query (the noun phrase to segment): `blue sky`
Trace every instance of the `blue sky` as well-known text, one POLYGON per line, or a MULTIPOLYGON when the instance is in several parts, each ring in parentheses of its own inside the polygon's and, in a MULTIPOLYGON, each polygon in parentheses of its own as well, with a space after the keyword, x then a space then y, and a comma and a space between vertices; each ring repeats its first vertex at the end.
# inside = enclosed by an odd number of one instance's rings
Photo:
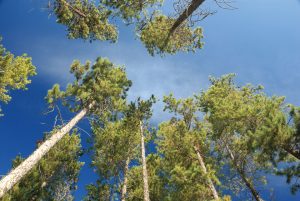
MULTIPOLYGON (((0 133, 1 137, 0 156, 0 175, 6 174, 10 167, 10 161, 19 153, 25 156, 29 155, 35 148, 35 142, 43 137, 43 132, 51 130, 53 122, 53 116, 44 116, 43 112, 47 110, 43 99, 48 89, 56 82, 64 85, 72 80, 69 71, 69 66, 74 59, 94 61, 98 56, 107 57, 117 64, 126 65, 128 76, 134 82, 129 95, 131 99, 138 96, 147 97, 154 93, 159 98, 173 91, 176 97, 186 97, 209 87, 208 76, 219 76, 229 73, 237 73, 236 81, 241 84, 251 83, 264 85, 266 94, 286 96, 286 101, 298 105, 300 101, 299 91, 300 81, 300 1, 296 0, 237 0, 234 4, 238 9, 233 11, 220 9, 211 3, 206 3, 204 7, 219 11, 198 24, 204 28, 204 48, 193 54, 180 53, 174 56, 158 57, 151 57, 141 43, 136 38, 132 28, 119 24, 120 32, 118 43, 114 44, 98 41, 91 43, 80 40, 68 40, 66 36, 65 27, 56 23, 54 16, 49 16, 48 11, 42 8, 46 5, 47 0, 0 0, 0 34, 3 38, 3 43, 7 49, 17 55, 26 53, 33 58, 33 62, 37 67, 38 75, 33 80, 27 91, 12 92, 12 101, 7 105, 0 104, 5 115, 0 120, 0 133)), ((272 177, 268 186, 274 189, 276 200, 300 200, 300 194, 291 196, 283 178, 272 177)), ((86 164, 80 178, 79 189, 76 195, 79 201, 84 194, 84 185, 93 181, 94 177, 86 164)), ((153 122, 157 123, 167 119, 168 115, 162 112, 162 104, 158 102, 155 106, 153 122)), ((82 134, 83 144, 86 144, 87 135, 82 134)), ((164 7, 167 11, 170 7, 170 2, 164 7)), ((72 118, 68 114, 65 119, 72 118)), ((85 127, 85 121, 80 125, 85 127)))

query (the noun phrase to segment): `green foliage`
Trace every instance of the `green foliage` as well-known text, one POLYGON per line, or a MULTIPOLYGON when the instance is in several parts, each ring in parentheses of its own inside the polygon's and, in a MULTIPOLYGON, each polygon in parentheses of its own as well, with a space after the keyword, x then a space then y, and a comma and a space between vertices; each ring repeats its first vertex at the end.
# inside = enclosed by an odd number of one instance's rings
POLYGON ((99 181, 97 181, 97 185, 92 184, 88 185, 87 184, 86 190, 87 188, 87 194, 84 200, 89 201, 104 201, 111 200, 111 192, 110 185, 105 183, 106 184, 104 184, 99 181))
POLYGON ((67 26, 68 30, 68 37, 72 39, 83 38, 91 41, 96 40, 107 40, 112 42, 116 42, 118 35, 116 26, 110 23, 109 20, 117 16, 128 24, 135 23, 138 35, 151 55, 159 54, 162 56, 166 54, 174 54, 180 51, 189 52, 193 52, 197 49, 202 48, 203 44, 202 40, 203 36, 202 32, 202 28, 198 27, 192 30, 192 27, 187 20, 185 21, 171 33, 170 32, 174 23, 176 22, 176 18, 168 17, 160 13, 159 8, 161 7, 163 0, 102 0, 98 2, 83 0, 53 0, 53 10, 57 17, 57 22, 67 26))
MULTIPOLYGON (((243 146, 249 150, 250 150, 259 143, 258 141, 265 132, 261 133, 261 129, 264 129, 267 124, 277 122, 279 123, 273 125, 280 125, 280 122, 277 121, 273 118, 284 119, 284 115, 282 112, 282 106, 284 99, 283 97, 267 97, 262 91, 262 86, 255 87, 248 85, 241 87, 236 86, 233 82, 233 75, 222 76, 220 79, 211 78, 212 86, 205 92, 203 92, 199 99, 200 105, 203 111, 207 114, 207 118, 213 127, 213 132, 216 139, 219 138, 231 136, 236 137, 244 142, 243 146)), ((283 142, 287 135, 282 133, 281 138, 283 142)))
MULTIPOLYGON (((162 176, 164 175, 160 175, 161 165, 161 159, 159 155, 157 154, 149 154, 146 159, 147 167, 148 178, 150 193, 150 200, 157 201, 169 200, 171 199, 167 199, 167 192, 164 186, 166 184, 165 177, 162 176)), ((144 196, 143 188, 142 167, 141 165, 137 165, 132 167, 129 172, 128 179, 129 177, 128 184, 128 195, 127 200, 132 201, 142 201, 144 196)))
MULTIPOLYGON (((9 94, 9 90, 23 89, 23 90, 27 89, 26 87, 31 81, 28 77, 36 75, 35 68, 31 62, 31 58, 24 54, 22 56, 18 56, 16 57, 11 53, 4 48, 2 44, 0 44, 0 101, 7 103, 11 100, 11 98, 9 94)), ((1 41, 1 36, 0 38, 0 43, 1 41)))
MULTIPOLYGON (((289 137, 288 130, 285 126, 285 114, 282 112, 284 99, 283 97, 267 97, 262 91, 262 86, 255 87, 248 85, 241 87, 236 86, 233 82, 233 75, 222 76, 220 79, 211 78, 212 86, 205 92, 203 92, 199 99, 200 105, 203 111, 207 114, 207 118, 210 123, 212 123, 214 136, 216 139, 228 136, 228 135, 236 138, 240 141, 242 141, 241 147, 245 147, 249 151, 253 151, 253 149, 260 147, 261 153, 265 153, 272 155, 271 150, 278 146, 274 142, 280 142, 284 143, 289 137), (276 126, 281 132, 268 135, 266 131, 270 129, 274 130, 276 126), (267 147, 271 149, 269 151, 267 147)), ((264 159, 260 161, 263 162, 264 159)))
MULTIPOLYGON (((197 101, 193 98, 181 99, 177 100, 171 95, 163 98, 166 104, 165 109, 174 114, 170 121, 160 124, 155 143, 157 146, 157 154, 148 154, 147 161, 147 167, 149 179, 150 195, 150 200, 161 200, 168 201, 181 199, 179 200, 213 200, 211 191, 207 185, 208 177, 218 184, 219 182, 216 176, 216 169, 213 162, 209 156, 209 143, 206 136, 207 132, 206 125, 198 120, 197 115, 198 106, 197 101), (195 144, 199 144, 206 160, 208 173, 204 174, 203 170, 200 168, 194 148, 195 144)), ((131 167, 129 174, 129 182, 128 187, 129 189, 128 200, 143 200, 143 194, 142 165, 131 167)), ((226 196, 221 200, 230 200, 230 197, 226 196)))
POLYGON ((291 184, 291 189, 290 189, 292 194, 296 194, 299 191, 300 187, 300 182, 299 184, 298 180, 300 177, 300 166, 299 161, 298 163, 291 165, 288 166, 281 169, 276 172, 278 176, 285 176, 286 178, 286 182, 289 184, 291 184))
POLYGON ((136 102, 132 102, 128 105, 128 109, 126 110, 125 111, 125 116, 128 118, 134 118, 138 121, 149 120, 149 119, 152 115, 152 106, 156 101, 156 100, 153 94, 148 100, 143 100, 139 97, 136 102))
POLYGON ((248 85, 241 87, 235 85, 233 81, 234 75, 230 74, 217 79, 211 78, 212 85, 209 89, 201 94, 198 98, 201 109, 205 112, 207 121, 211 124, 212 129, 211 133, 216 145, 215 149, 222 161, 226 164, 230 164, 232 174, 237 175, 244 183, 240 188, 246 185, 249 189, 265 183, 265 178, 259 173, 263 170, 270 170, 271 166, 270 158, 278 155, 275 150, 270 140, 285 142, 288 137, 285 127, 279 135, 266 135, 266 129, 272 124, 272 128, 277 127, 281 127, 285 119, 285 115, 282 111, 283 97, 267 97, 262 91, 262 86, 255 87, 248 85), (250 183, 251 187, 246 184, 245 180, 250 183))
POLYGON ((81 65, 79 61, 74 61, 71 67, 71 73, 73 73, 76 79, 73 83, 68 85, 65 91, 61 91, 59 85, 54 85, 52 89, 48 90, 48 93, 46 99, 50 107, 54 107, 60 99, 63 105, 67 106, 71 111, 75 112, 92 105, 93 106, 90 110, 90 113, 103 115, 104 114, 112 112, 123 106, 126 93, 131 85, 131 81, 126 78, 125 68, 113 65, 108 59, 98 58, 95 63, 91 66, 90 62, 81 65))
POLYGON ((90 62, 83 64, 75 60, 71 66, 71 73, 73 73, 75 77, 75 81, 71 84, 68 85, 65 91, 61 91, 59 85, 54 85, 48 92, 46 99, 50 108, 54 108, 56 104, 60 101, 73 112, 89 108, 89 114, 95 117, 94 121, 92 122, 94 135, 94 144, 95 148, 93 150, 95 153, 92 165, 101 176, 96 185, 91 184, 87 186, 88 192, 86 199, 91 200, 95 199, 101 195, 105 201, 107 196, 111 196, 111 188, 115 189, 117 185, 110 186, 108 180, 115 179, 114 182, 117 183, 116 173, 122 166, 122 160, 125 153, 122 153, 121 150, 123 143, 119 144, 122 140, 126 140, 127 135, 122 137, 118 135, 124 135, 128 133, 122 130, 123 126, 116 124, 109 124, 109 119, 113 119, 114 113, 124 108, 126 93, 131 85, 131 81, 128 80, 124 68, 116 66, 106 59, 98 58, 95 63, 91 66, 90 62), (101 126, 105 123, 105 129, 101 126), (111 151, 115 149, 115 153, 111 151), (104 179, 106 183, 102 183, 104 179))
POLYGON ((112 12, 114 12, 119 16, 125 20, 125 21, 130 22, 141 19, 141 14, 142 12, 146 12, 146 9, 148 9, 158 3, 162 3, 164 1, 162 0, 114 0, 102 0, 102 3, 110 8, 112 12))
POLYGON ((129 155, 128 143, 132 143, 130 140, 130 134, 134 135, 134 133, 128 133, 122 122, 108 122, 104 128, 97 126, 93 126, 94 142, 94 155, 92 163, 93 166, 97 167, 97 170, 100 176, 107 179, 116 175, 121 171, 122 171, 125 164, 126 159, 129 155))
MULTIPOLYGON (((99 198, 105 200, 105 197, 120 196, 120 190, 123 184, 124 176, 128 177, 127 173, 125 173, 125 169, 128 164, 126 164, 127 160, 132 161, 138 161, 140 157, 140 121, 147 120, 152 116, 151 106, 155 101, 154 95, 148 100, 141 100, 139 97, 136 102, 131 102, 130 104, 126 105, 117 111, 119 118, 109 119, 102 124, 99 124, 99 120, 92 123, 93 127, 93 145, 92 166, 99 176, 96 184, 91 184, 87 186, 88 194, 85 200, 98 200, 100 195, 102 196, 99 198)), ((149 130, 144 132, 149 135, 149 130)))
POLYGON ((75 39, 79 38, 93 40, 108 40, 114 42, 116 41, 118 36, 117 29, 114 25, 110 24, 108 19, 111 13, 111 12, 101 5, 97 6, 93 2, 86 0, 55 0, 53 10, 57 17, 57 22, 64 25, 68 26, 68 37, 71 39, 75 39))
MULTIPOLYGON (((214 200, 208 181, 212 181, 218 190, 225 179, 228 188, 237 194, 246 189, 255 197, 256 186, 265 184, 265 178, 261 176, 262 171, 268 171, 287 178, 287 183, 292 185, 291 190, 294 194, 300 189, 300 185, 297 181, 300 176, 300 109, 292 105, 284 106, 284 97, 269 97, 263 93, 261 86, 256 87, 249 84, 242 87, 237 86, 233 81, 234 75, 230 74, 219 78, 211 78, 211 87, 197 96, 184 99, 176 99, 172 94, 164 97, 165 109, 173 115, 170 120, 160 124, 155 137, 149 128, 149 120, 152 115, 152 106, 156 101, 153 95, 148 101, 140 99, 127 105, 125 98, 131 83, 127 78, 124 68, 115 65, 106 59, 98 58, 94 64, 87 62, 83 64, 75 60, 70 68, 76 80, 63 91, 57 83, 48 92, 46 99, 50 108, 54 108, 57 104, 61 103, 69 108, 72 113, 84 109, 89 109, 89 114, 96 116, 91 122, 93 134, 92 166, 99 177, 95 184, 88 185, 86 200, 118 200, 125 176, 129 178, 127 200, 134 201, 143 200, 143 189, 142 166, 140 160, 140 126, 145 123, 147 142, 153 139, 158 153, 148 154, 147 159, 150 193, 151 201, 167 201, 214 200), (199 164, 199 155, 204 158, 206 172, 199 164), (228 174, 223 177, 220 173, 229 169, 228 174), (286 165, 282 168, 277 168, 282 162, 286 165), (130 161, 129 172, 125 171, 130 161)), ((203 33, 200 27, 193 29, 187 19, 173 30, 176 19, 162 14, 154 6, 161 6, 162 0, 102 0, 98 2, 86 0, 53 0, 53 11, 57 17, 57 22, 68 27, 68 35, 70 39, 98 40, 116 42, 118 37, 118 28, 109 21, 116 16, 124 20, 126 24, 135 23, 137 34, 151 55, 175 54, 179 52, 193 52, 203 47, 203 33)), ((74 130, 72 134, 68 134, 52 149, 43 158, 33 170, 4 196, 3 201, 31 200, 73 200, 72 192, 76 189, 79 171, 83 164, 77 160, 82 154, 79 135, 74 130)), ((7 103, 11 100, 8 90, 25 89, 30 82, 29 77, 37 74, 30 58, 25 55, 15 57, 0 44, 0 101, 7 103)), ((18 155, 13 162, 13 167, 17 166, 25 159, 18 155)), ((230 196, 224 196, 221 200, 230 201, 230 196)), ((46 135, 44 140, 49 138, 56 129, 51 133, 46 135)))
POLYGON ((91 41, 96 40, 107 40, 112 42, 116 42, 118 35, 117 27, 109 22, 109 18, 111 18, 116 15, 128 22, 132 22, 136 19, 139 20, 143 11, 161 1, 162 0, 154 0, 148 1, 144 0, 140 1, 130 0, 123 0, 119 1, 113 0, 101 0, 98 4, 93 1, 83 0, 53 0, 53 10, 57 17, 57 22, 61 24, 66 25, 68 29, 68 37, 71 39, 76 39, 78 38, 87 39, 91 41))
MULTIPOLYGON (((267 140, 264 144, 264 147, 267 147, 267 151, 271 149, 277 153, 277 157, 273 154, 271 158, 272 161, 276 160, 275 166, 280 162, 285 162, 285 164, 279 168, 276 169, 276 174, 282 176, 286 176, 286 182, 291 185, 291 193, 295 194, 299 191, 300 187, 299 179, 300 177, 300 165, 299 161, 300 151, 300 108, 292 105, 288 105, 289 109, 289 119, 285 125, 285 122, 281 122, 281 129, 278 129, 279 126, 277 126, 277 130, 273 129, 272 134, 270 127, 264 135, 271 135, 273 138, 267 138, 267 140), (285 130, 284 134, 287 136, 284 141, 279 141, 281 140, 281 136, 283 132, 283 127, 285 130)), ((274 124, 271 128, 275 128, 274 124)))
POLYGON ((163 98, 166 104, 165 109, 172 113, 174 115, 171 120, 160 124, 156 141, 158 152, 162 157, 162 168, 161 170, 167 181, 168 198, 171 200, 176 200, 179 196, 183 200, 213 200, 211 189, 207 185, 208 178, 215 182, 213 183, 220 184, 216 176, 216 168, 213 163, 212 159, 209 155, 210 142, 207 137, 208 127, 198 118, 197 113, 198 109, 197 102, 194 98, 180 99, 175 99, 172 94, 163 98), (202 156, 205 156, 205 164, 208 172, 205 174, 199 164, 195 150, 195 146, 200 148, 202 156))
MULTIPOLYGON (((3 201, 24 201, 28 200, 35 201, 43 200, 56 201, 62 200, 67 201, 73 200, 72 192, 77 189, 76 184, 78 180, 79 172, 83 164, 84 163, 78 161, 82 153, 80 142, 80 138, 75 129, 71 134, 67 134, 54 148, 50 150, 32 170, 28 174, 28 175, 17 184, 4 196, 3 201)), ((25 158, 18 156, 13 161, 13 168, 19 165, 25 158)), ((56 130, 56 129, 50 133, 45 135, 45 140, 49 138, 56 130)), ((37 143, 38 147, 42 142, 41 141, 37 143)))
MULTIPOLYGON (((123 119, 113 122, 107 122, 102 129, 102 127, 95 123, 93 125, 93 147, 92 166, 95 170, 99 176, 99 178, 96 184, 92 184, 87 187, 88 193, 87 200, 93 200, 92 197, 97 197, 96 195, 105 191, 103 188, 109 188, 108 195, 111 195, 111 191, 117 194, 121 193, 120 192, 120 188, 122 183, 122 174, 124 178, 124 170, 126 167, 126 161, 133 159, 136 157, 137 152, 136 148, 139 141, 138 125, 130 124, 131 122, 127 119, 123 119)), ((103 194, 101 198, 105 200, 105 196, 103 194)))
POLYGON ((141 32, 140 37, 141 40, 144 44, 151 55, 158 54, 164 55, 165 53, 174 54, 178 52, 178 51, 193 52, 197 49, 202 48, 203 44, 201 40, 203 38, 202 29, 199 27, 193 30, 191 28, 188 24, 188 22, 186 22, 176 29, 174 33, 170 37, 169 32, 170 30, 176 20, 176 19, 172 18, 162 15, 156 15, 153 20, 149 22, 141 32))
MULTIPOLYGON (((127 200, 132 201, 142 201, 144 196, 143 187, 142 167, 140 164, 139 166, 135 166, 130 169, 129 174, 128 194, 128 196, 127 200)), ((152 171, 149 171, 150 167, 147 167, 148 173, 149 182, 150 182, 152 177, 150 176, 150 172, 152 171)), ((151 193, 151 189, 150 187, 150 191, 151 193)), ((150 198, 152 201, 151 197, 150 198)))

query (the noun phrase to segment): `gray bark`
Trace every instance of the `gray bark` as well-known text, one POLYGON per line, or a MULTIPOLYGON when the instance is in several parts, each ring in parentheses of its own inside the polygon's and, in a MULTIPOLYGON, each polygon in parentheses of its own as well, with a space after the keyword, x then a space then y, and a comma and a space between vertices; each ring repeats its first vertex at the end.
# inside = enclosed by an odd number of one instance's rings
POLYGON ((121 201, 125 201, 126 199, 127 189, 128 177, 127 173, 128 175, 129 166, 130 158, 128 157, 126 161, 126 163, 124 169, 124 178, 121 194, 121 201))
POLYGON ((83 109, 67 124, 63 127, 57 132, 55 133, 39 147, 25 160, 17 167, 10 172, 5 177, 1 179, 0 184, 0 198, 2 198, 7 191, 8 191, 26 175, 40 160, 47 152, 69 132, 86 114, 87 113, 87 109, 83 109))
MULTIPOLYGON (((206 173, 207 175, 207 170, 203 159, 201 155, 200 150, 197 146, 194 146, 194 149, 197 155, 197 158, 199 162, 200 166, 202 169, 205 175, 206 173)), ((211 179, 209 177, 208 179, 208 185, 212 192, 213 196, 215 200, 219 200, 219 197, 215 187, 211 179)))
POLYGON ((144 136, 143 125, 142 121, 140 121, 140 127, 141 141, 142 163, 143 174, 144 192, 144 201, 150 201, 149 191, 148 180, 148 176, 146 163, 145 148, 144 136))

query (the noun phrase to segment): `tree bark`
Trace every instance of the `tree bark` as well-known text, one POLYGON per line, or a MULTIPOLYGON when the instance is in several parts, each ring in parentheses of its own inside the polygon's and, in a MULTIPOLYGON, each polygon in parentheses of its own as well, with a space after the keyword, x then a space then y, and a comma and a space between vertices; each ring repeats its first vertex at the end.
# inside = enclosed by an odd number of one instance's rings
POLYGON ((146 162, 145 146, 144 137, 143 124, 141 120, 140 122, 140 127, 141 141, 142 163, 143 175, 144 191, 144 201, 150 201, 149 191, 148 180, 148 176, 146 162))
POLYGON ((192 15, 192 13, 206 0, 193 0, 189 6, 184 10, 176 20, 172 27, 170 31, 171 35, 188 17, 192 15))
POLYGON ((165 41, 165 44, 167 44, 170 39, 170 38, 174 33, 177 28, 187 19, 188 19, 188 17, 192 15, 192 13, 206 0, 193 0, 190 4, 180 15, 176 20, 172 26, 165 41))
POLYGON ((127 188, 128 179, 127 174, 128 174, 129 166, 130 158, 128 157, 125 164, 124 171, 124 178, 121 194, 121 201, 125 201, 126 200, 127 188))
POLYGON ((0 184, 0 198, 2 198, 7 191, 8 191, 26 175, 40 160, 47 152, 69 132, 87 113, 88 109, 83 109, 67 124, 54 134, 39 147, 25 160, 17 167, 11 171, 8 175, 1 179, 0 184))
MULTIPOLYGON (((203 159, 201 155, 200 150, 197 146, 194 146, 194 149, 197 155, 197 158, 199 162, 200 166, 202 169, 205 175, 206 173, 207 175, 207 170, 203 159)), ((213 196, 215 200, 219 200, 219 197, 215 187, 211 179, 209 177, 208 179, 208 185, 212 192, 213 196)))
POLYGON ((287 147, 283 148, 285 151, 299 160, 300 160, 300 151, 299 150, 295 150, 291 148, 287 147))
POLYGON ((258 192, 256 190, 251 182, 250 182, 245 174, 238 164, 237 164, 234 156, 232 152, 229 148, 227 144, 225 144, 228 154, 229 152, 230 159, 231 159, 233 163, 235 168, 239 174, 243 181, 250 191, 252 195, 255 199, 257 201, 263 201, 263 200, 260 196, 258 192))

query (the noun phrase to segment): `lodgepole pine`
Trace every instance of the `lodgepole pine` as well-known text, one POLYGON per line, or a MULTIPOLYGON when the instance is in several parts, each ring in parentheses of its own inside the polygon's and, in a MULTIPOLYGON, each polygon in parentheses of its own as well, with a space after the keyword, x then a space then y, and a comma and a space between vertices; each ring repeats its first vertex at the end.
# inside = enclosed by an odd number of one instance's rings
MULTIPOLYGON (((213 182, 213 177, 211 177, 210 170, 207 169, 203 156, 208 156, 208 149, 207 132, 203 122, 198 118, 197 113, 198 108, 195 98, 179 99, 174 98, 173 94, 164 97, 164 101, 166 105, 164 109, 168 111, 174 115, 170 121, 161 124, 159 130, 159 138, 164 139, 158 141, 158 150, 163 151, 161 154, 168 158, 174 158, 176 162, 175 165, 176 165, 187 172, 196 170, 191 168, 192 164, 199 166, 203 173, 208 177, 204 179, 200 174, 196 174, 200 177, 194 183, 195 186, 199 180, 202 179, 205 181, 200 184, 204 186, 202 187, 207 189, 207 196, 211 196, 215 200, 220 200, 220 198, 213 182), (193 156, 195 154, 196 161, 191 161, 189 166, 187 161, 187 152, 189 156, 193 156), (172 151, 173 147, 178 147, 176 152, 172 151), (181 159, 180 154, 182 157, 181 159)), ((198 197, 201 199, 199 193, 198 197)), ((171 172, 175 172, 172 169, 171 172)))
POLYGON ((143 124, 141 120, 140 122, 140 126, 141 142, 141 153, 142 161, 143 177, 144 193, 144 201, 150 201, 149 190, 148 179, 148 175, 146 161, 145 148, 144 135, 143 124))
POLYGON ((144 130, 144 125, 147 129, 146 125, 147 126, 148 121, 152 115, 152 106, 156 101, 154 96, 153 95, 147 100, 143 100, 139 97, 136 102, 131 102, 129 105, 128 110, 126 116, 130 117, 131 121, 136 127, 137 132, 140 136, 141 155, 142 163, 142 173, 144 201, 150 201, 150 194, 149 189, 148 174, 146 162, 145 140, 145 134, 149 131, 145 129, 144 130))
POLYGON ((82 0, 50 0, 49 9, 57 16, 57 22, 66 26, 68 34, 68 38, 73 39, 83 39, 91 42, 95 40, 117 42, 118 36, 118 29, 113 19, 117 17, 127 24, 135 24, 136 28, 136 34, 152 56, 158 54, 162 56, 166 54, 174 54, 180 51, 189 52, 193 52, 197 49, 201 49, 203 45, 202 41, 203 35, 200 26, 193 30, 186 20, 205 0, 192 0, 190 4, 184 8, 184 10, 177 19, 160 12, 163 4, 163 0, 141 0, 137 1, 131 0, 107 0, 98 2, 82 0))
POLYGON ((11 171, 8 175, 1 179, 0 184, 0 198, 2 198, 6 192, 7 192, 26 175, 40 160, 45 154, 49 152, 50 149, 68 133, 69 133, 72 128, 86 115, 88 110, 87 109, 83 109, 67 124, 57 132, 54 134, 46 141, 36 150, 25 160, 17 167, 11 171))
POLYGON ((90 67, 90 61, 83 65, 79 61, 75 61, 71 66, 71 72, 75 75, 76 79, 73 84, 69 84, 66 91, 61 91, 58 84, 54 85, 52 89, 49 90, 46 98, 50 108, 54 108, 58 100, 61 100, 63 105, 68 107, 73 112, 79 112, 69 123, 64 126, 56 133, 47 140, 30 156, 23 162, 0 181, 0 198, 25 176, 55 144, 61 140, 63 136, 69 132, 88 112, 91 114, 101 116, 107 115, 121 104, 126 95, 126 93, 132 82, 128 80, 124 68, 115 66, 108 59, 98 58, 95 63, 90 67))

